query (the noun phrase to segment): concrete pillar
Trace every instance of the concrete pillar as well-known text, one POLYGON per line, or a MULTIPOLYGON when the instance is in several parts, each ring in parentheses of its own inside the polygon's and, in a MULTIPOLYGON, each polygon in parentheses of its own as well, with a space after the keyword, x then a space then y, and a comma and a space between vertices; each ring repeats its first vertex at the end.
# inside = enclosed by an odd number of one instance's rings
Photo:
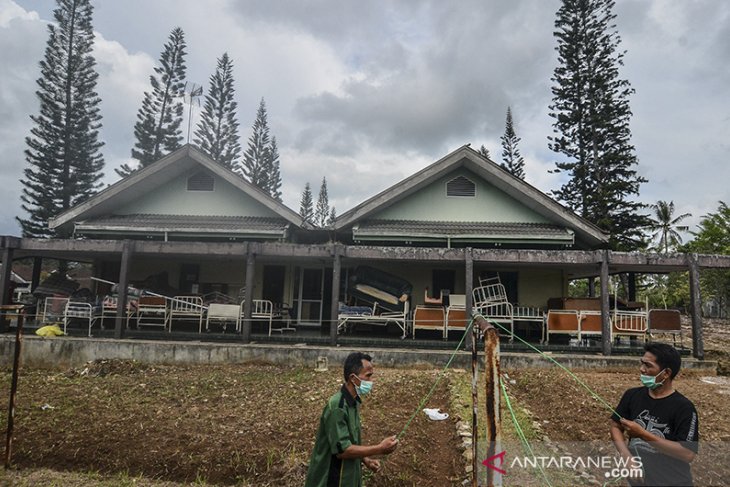
POLYGON ((42 270, 43 257, 33 257, 33 264, 31 282, 31 292, 35 290, 40 283, 40 279, 42 270))
POLYGON ((249 242, 247 252, 247 259, 245 281, 245 297, 243 313, 242 334, 242 339, 245 344, 250 342, 252 323, 252 307, 255 267, 256 250, 255 245, 249 242))
POLYGON ((606 249, 603 253, 600 270, 601 302, 602 330, 602 351, 604 355, 611 355, 611 350, 612 346, 611 339, 611 322, 610 317, 609 288, 609 253, 606 249))
POLYGON ((636 272, 628 272, 628 301, 636 301, 636 272))
MULTIPOLYGON (((465 251, 465 316, 467 320, 470 320, 472 316, 472 308, 473 304, 472 300, 473 284, 473 254, 471 248, 467 247, 465 251)), ((467 340, 467 348, 476 351, 476 334, 472 332, 472 341, 467 340)))
POLYGON ((120 339, 124 336, 126 326, 127 318, 128 286, 129 280, 129 270, 131 266, 131 261, 134 248, 134 242, 130 240, 125 240, 123 245, 120 268, 120 272, 118 286, 118 295, 117 310, 115 320, 115 330, 114 334, 115 338, 120 339))
POLYGON ((696 254, 691 254, 687 256, 689 268, 689 275, 691 314, 693 340, 693 356, 698 359, 704 359, 704 349, 702 331, 702 325, 701 308, 702 304, 701 300, 700 281, 699 268, 696 254))
POLYGON ((333 253, 333 268, 332 281, 331 304, 330 342, 330 346, 336 346, 337 340, 338 317, 339 305, 340 278, 341 270, 341 258, 339 246, 340 245, 334 244, 333 253))

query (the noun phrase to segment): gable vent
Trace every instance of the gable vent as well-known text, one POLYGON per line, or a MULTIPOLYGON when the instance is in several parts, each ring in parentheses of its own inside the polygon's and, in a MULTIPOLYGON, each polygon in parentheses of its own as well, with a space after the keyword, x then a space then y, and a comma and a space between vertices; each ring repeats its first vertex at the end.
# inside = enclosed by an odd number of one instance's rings
POLYGON ((207 173, 203 172, 198 172, 188 178, 187 183, 187 191, 214 191, 214 180, 213 176, 207 173))
POLYGON ((476 197, 476 184, 462 175, 451 180, 446 183, 446 191, 448 197, 476 197))

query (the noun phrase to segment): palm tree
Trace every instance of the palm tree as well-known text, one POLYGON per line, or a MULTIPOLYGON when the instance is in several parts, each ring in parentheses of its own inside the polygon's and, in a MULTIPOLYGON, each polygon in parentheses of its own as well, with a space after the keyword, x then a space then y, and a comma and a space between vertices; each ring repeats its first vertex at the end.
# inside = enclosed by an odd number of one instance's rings
POLYGON ((654 216, 650 218, 651 222, 650 228, 654 233, 651 238, 659 243, 657 248, 667 254, 671 246, 672 249, 683 242, 679 231, 687 231, 689 227, 685 225, 679 225, 680 222, 686 218, 691 216, 691 213, 687 213, 674 217, 675 207, 673 201, 668 202, 660 200, 655 204, 650 206, 654 212, 654 216))

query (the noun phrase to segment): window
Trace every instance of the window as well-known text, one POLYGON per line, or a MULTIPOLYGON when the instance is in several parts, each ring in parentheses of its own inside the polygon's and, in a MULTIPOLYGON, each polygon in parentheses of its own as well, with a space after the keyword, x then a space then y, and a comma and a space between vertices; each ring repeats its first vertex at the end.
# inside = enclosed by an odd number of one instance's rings
POLYGON ((451 180, 446 183, 446 191, 448 197, 476 197, 476 184, 462 175, 451 180))
POLYGON ((187 181, 187 191, 214 191, 214 180, 213 176, 205 172, 198 172, 189 177, 187 181))

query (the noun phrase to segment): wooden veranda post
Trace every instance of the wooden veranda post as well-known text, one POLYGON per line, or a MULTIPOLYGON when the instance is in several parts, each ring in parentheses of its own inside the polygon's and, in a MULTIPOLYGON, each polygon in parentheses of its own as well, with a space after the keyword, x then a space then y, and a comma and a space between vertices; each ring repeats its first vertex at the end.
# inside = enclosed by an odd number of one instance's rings
POLYGON ((601 297, 602 337, 602 353, 605 355, 611 355, 612 348, 611 339, 611 327, 609 293, 609 250, 604 250, 602 256, 600 274, 601 297))
POLYGON ((5 470, 10 468, 12 447, 12 440, 14 429, 15 398, 16 396, 22 344, 24 319, 24 313, 23 306, 0 306, 0 314, 4 315, 9 311, 17 316, 16 337, 12 373, 10 395, 8 405, 8 413, 4 465, 5 470))
MULTIPOLYGON (((0 240, 0 245, 2 248, 2 267, 0 267, 0 305, 9 305, 12 301, 12 297, 10 292, 11 284, 12 264, 14 249, 17 245, 17 239, 10 237, 2 237, 0 240)), ((0 314, 0 332, 8 331, 9 322, 0 314)))
POLYGON ((250 342, 252 322, 252 308, 254 279, 255 271, 256 250, 255 245, 249 242, 247 250, 247 260, 245 280, 245 296, 243 308, 242 339, 244 343, 250 342))
MULTIPOLYGON (((471 248, 466 248, 465 251, 465 316, 467 317, 472 316, 473 296, 472 298, 473 288, 473 254, 471 248)), ((475 341, 472 345, 476 345, 475 341)))
POLYGON ((693 351, 693 356, 700 360, 704 359, 704 350, 702 332, 701 301, 700 281, 699 268, 697 258, 697 254, 689 254, 687 258, 689 269, 691 316, 693 351))
POLYGON ((337 342, 338 321, 340 281, 341 265, 341 258, 339 246, 334 243, 333 250, 333 268, 332 281, 331 304, 330 344, 331 346, 335 346, 337 342))
POLYGON ((129 271, 131 264, 131 260, 134 249, 134 242, 130 240, 126 240, 123 242, 118 289, 117 307, 115 321, 115 331, 114 335, 117 340, 123 337, 126 326, 127 316, 128 290, 129 276, 129 271))
MULTIPOLYGON (((501 373, 500 368, 500 361, 499 332, 481 316, 475 316, 475 323, 483 333, 485 346, 485 370, 486 392, 486 431, 487 451, 486 455, 487 467, 487 486, 502 486, 502 474, 496 469, 503 469, 502 458, 498 455, 502 454, 501 441, 500 380, 501 373)), ((473 483, 476 482, 478 472, 475 468, 473 475, 473 483)), ((473 437, 475 443, 478 437, 473 437)))

